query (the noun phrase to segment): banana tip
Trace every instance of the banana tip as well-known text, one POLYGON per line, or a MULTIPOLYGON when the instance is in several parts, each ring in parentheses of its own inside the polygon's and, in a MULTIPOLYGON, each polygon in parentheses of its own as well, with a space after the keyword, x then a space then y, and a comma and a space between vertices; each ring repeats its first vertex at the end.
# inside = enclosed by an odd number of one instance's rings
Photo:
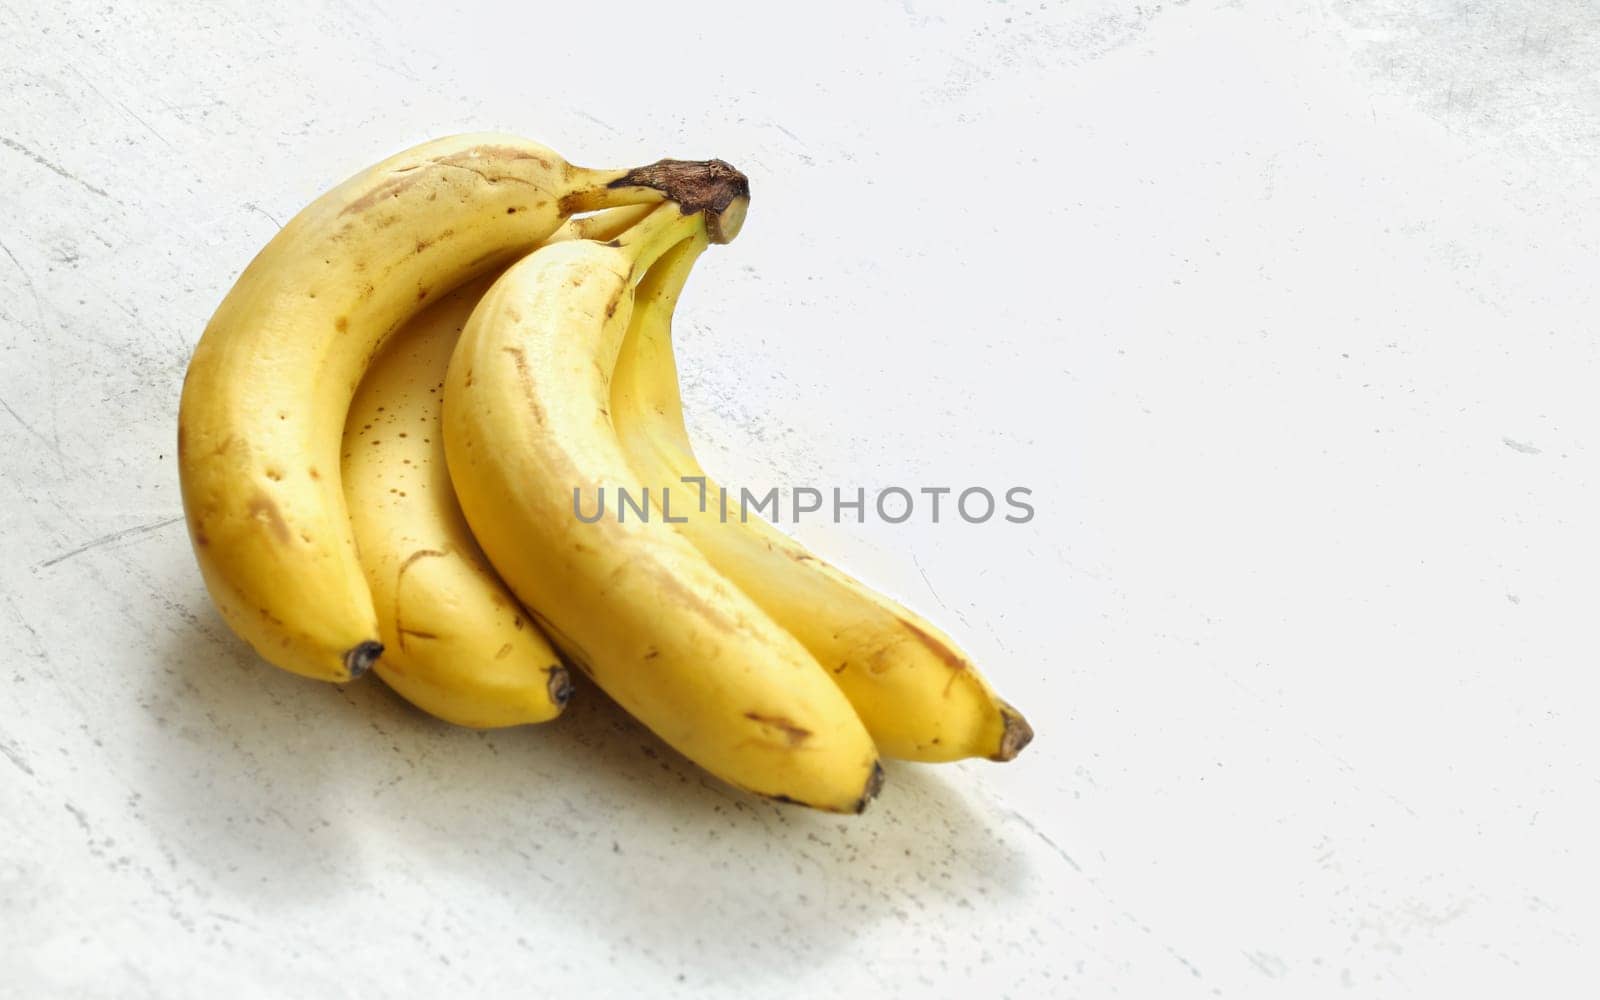
POLYGON ((547 689, 549 696, 554 704, 559 707, 565 707, 574 693, 574 689, 569 672, 564 666, 558 663, 546 668, 548 676, 547 683, 547 689))
POLYGON ((1009 705, 1003 705, 1001 711, 1003 730, 999 748, 990 759, 999 762, 1011 761, 1026 747, 1030 744, 1034 736, 1034 731, 1021 713, 1009 705))
POLYGON ((722 244, 732 243, 742 228, 749 204, 748 194, 734 199, 721 211, 707 213, 707 229, 709 238, 713 243, 722 244))
POLYGON ((381 643, 374 641, 364 641, 351 648, 344 654, 344 663, 350 680, 354 680, 367 672, 382 654, 384 647, 381 643))
POLYGON ((865 811, 868 805, 880 793, 885 781, 885 772, 880 763, 874 762, 872 770, 862 794, 856 805, 854 812, 859 815, 865 811))

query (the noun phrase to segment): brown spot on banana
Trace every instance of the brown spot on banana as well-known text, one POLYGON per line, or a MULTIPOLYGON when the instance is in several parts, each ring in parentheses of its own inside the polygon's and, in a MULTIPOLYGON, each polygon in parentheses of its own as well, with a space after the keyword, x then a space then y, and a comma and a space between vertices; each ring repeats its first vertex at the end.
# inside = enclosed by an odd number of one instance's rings
MULTIPOLYGON (((747 625, 742 618, 730 615, 717 603, 709 600, 698 590, 685 584, 675 573, 665 571, 658 566, 652 566, 650 571, 655 573, 656 581, 665 596, 675 600, 684 607, 700 616, 716 629, 734 632, 743 630, 747 625)), ((612 530, 620 530, 614 521, 598 522, 612 530)), ((623 563, 619 570, 638 567, 639 563, 623 563)))
POLYGON ((361 214, 387 199, 397 198, 408 189, 416 185, 424 178, 425 174, 419 172, 419 165, 395 171, 397 175, 374 188, 366 194, 345 206, 340 212, 341 216, 361 214))
POLYGON ((909 620, 900 619, 900 624, 917 640, 954 672, 964 672, 971 666, 964 656, 952 649, 948 645, 909 620))
MULTIPOLYGON (((545 422, 545 414, 537 399, 530 370, 524 351, 516 347, 504 347, 503 351, 512 356, 516 368, 523 393, 535 422, 542 426, 545 422)), ((469 369, 466 385, 471 385, 471 373, 469 369)))
POLYGON ((812 736, 812 732, 783 716, 773 715, 765 715, 752 711, 744 712, 745 718, 767 727, 774 729, 781 733, 790 747, 799 746, 812 736))
MULTIPOLYGON (((479 146, 469 151, 435 159, 431 162, 447 166, 460 166, 464 163, 470 163, 481 157, 504 161, 530 160, 547 170, 555 169, 549 158, 530 151, 513 146, 479 146)), ((570 175, 571 164, 563 164, 564 175, 570 175)))
POLYGON ((406 639, 408 635, 422 638, 437 639, 436 635, 406 628, 403 623, 401 612, 401 598, 404 578, 406 574, 416 562, 425 558, 446 556, 447 552, 431 549, 419 549, 410 554, 399 566, 396 574, 394 618, 396 630, 401 650, 406 651, 406 639))
POLYGON ((397 576, 397 588, 406 573, 414 563, 423 558, 434 557, 442 557, 446 555, 445 551, 430 549, 419 549, 409 555, 399 568, 397 576))
POLYGON ((268 527, 276 539, 281 543, 287 543, 290 539, 290 529, 275 501, 264 493, 258 492, 247 505, 247 513, 254 520, 268 527))
POLYGON ((400 639, 401 650, 405 650, 407 637, 435 640, 439 638, 436 633, 407 628, 397 628, 397 633, 400 639))

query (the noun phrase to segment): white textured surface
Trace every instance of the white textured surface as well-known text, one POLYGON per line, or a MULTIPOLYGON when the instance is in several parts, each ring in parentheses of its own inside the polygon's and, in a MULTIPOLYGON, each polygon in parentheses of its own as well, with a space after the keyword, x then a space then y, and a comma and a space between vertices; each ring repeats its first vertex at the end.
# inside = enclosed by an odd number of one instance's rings
POLYGON ((431 4, 46 4, 0 5, 0 632, 0 995, 526 995, 579 988, 671 995, 1359 996, 1578 995, 1593 985, 1600 884, 1595 704, 1600 349, 1596 349, 1600 31, 1586 4, 1548 0, 852 5, 847 9, 591 5, 482 14, 431 4), (742 238, 704 261, 683 309, 689 400, 712 467, 733 483, 1031 485, 1040 511, 1032 525, 804 527, 802 536, 949 625, 1035 723, 1040 739, 1015 765, 893 766, 885 795, 865 817, 840 820, 754 801, 715 786, 594 698, 543 729, 478 736, 421 719, 371 680, 336 690, 269 670, 229 635, 208 604, 181 528, 171 443, 187 352, 232 278, 280 222, 337 178, 432 134, 481 127, 518 130, 593 165, 720 154, 752 174, 756 202, 742 238))

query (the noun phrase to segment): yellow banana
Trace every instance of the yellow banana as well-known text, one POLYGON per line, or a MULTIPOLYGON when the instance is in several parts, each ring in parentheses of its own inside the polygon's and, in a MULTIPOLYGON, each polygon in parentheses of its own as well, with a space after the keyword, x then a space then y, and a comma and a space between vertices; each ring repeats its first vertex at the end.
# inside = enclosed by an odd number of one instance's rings
POLYGON ((718 191, 696 191, 699 202, 665 206, 609 244, 580 240, 547 245, 509 269, 481 300, 455 348, 445 386, 444 427, 450 474, 468 522, 497 570, 561 648, 620 704, 684 754, 724 780, 755 792, 835 811, 860 811, 883 780, 873 743, 848 703, 806 649, 716 571, 684 536, 658 521, 578 517, 577 500, 636 481, 608 417, 610 372, 630 317, 635 280, 668 246, 709 230, 720 243, 733 237, 748 197, 742 175, 733 174, 718 191))
POLYGON ((568 673, 541 631, 530 621, 483 556, 461 514, 447 473, 440 422, 444 376, 459 332, 494 276, 470 281, 420 313, 396 334, 374 361, 352 402, 344 433, 343 484, 362 566, 374 598, 384 652, 373 669, 404 698, 438 718, 483 729, 544 721, 556 716, 571 695, 568 673))
MULTIPOLYGON (((443 384, 451 351, 474 306, 499 272, 469 282, 422 310, 383 347, 359 387, 347 418, 344 439, 343 484, 361 562, 373 594, 385 653, 373 666, 376 673, 407 700, 438 718, 477 729, 546 721, 558 714, 572 693, 568 673, 540 629, 530 621, 484 557, 463 518, 447 473, 440 422, 443 384)), ((566 220, 549 239, 612 238, 656 208, 648 204, 615 208, 566 220)))
POLYGON ((440 139, 403 152, 357 175, 316 200, 286 225, 247 267, 212 318, 191 359, 180 404, 178 439, 180 478, 190 534, 209 592, 228 624, 271 663, 306 676, 341 682, 365 671, 382 650, 372 596, 359 563, 340 482, 340 441, 348 406, 363 373, 385 339, 427 301, 530 250, 572 212, 688 196, 726 165, 664 162, 626 172, 577 168, 544 147, 510 136, 483 134, 440 139))
POLYGON ((687 519, 678 526, 725 576, 735 583, 827 667, 885 756, 922 761, 944 761, 977 756, 1003 761, 1011 759, 1031 740, 1032 730, 1019 713, 997 697, 968 657, 940 630, 892 600, 873 591, 817 557, 758 515, 745 520, 720 515, 719 492, 695 458, 686 428, 671 337, 671 320, 682 289, 706 240, 696 239, 679 244, 653 266, 638 286, 630 327, 615 366, 611 389, 611 418, 640 484, 654 496, 671 493, 670 515, 687 519))

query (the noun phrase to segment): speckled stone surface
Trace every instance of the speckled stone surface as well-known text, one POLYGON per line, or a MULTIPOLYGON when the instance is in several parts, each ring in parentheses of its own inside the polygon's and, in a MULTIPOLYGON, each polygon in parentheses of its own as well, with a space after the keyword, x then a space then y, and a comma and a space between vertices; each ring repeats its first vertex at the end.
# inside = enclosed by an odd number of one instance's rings
POLYGON ((0 4, 0 398, 0 996, 763 996, 1579 996, 1592 981, 1600 901, 1594 614, 1600 603, 1600 357, 1595 344, 1600 28, 1582 4, 1448 1, 886 4, 463 10, 445 4, 57 4, 0 4), (1032 488, 1032 523, 800 524, 802 539, 940 621, 966 644, 1040 733, 1016 763, 890 767, 886 792, 865 817, 833 818, 751 799, 708 780, 585 686, 567 718, 540 729, 477 735, 422 718, 371 678, 337 689, 275 672, 228 633, 207 601, 180 522, 173 448, 179 382, 205 319, 252 254, 301 205, 357 168, 425 137, 481 127, 519 131, 590 165, 721 155, 751 175, 755 201, 741 238, 700 265, 678 323, 689 407, 707 465, 732 484, 1032 488))

